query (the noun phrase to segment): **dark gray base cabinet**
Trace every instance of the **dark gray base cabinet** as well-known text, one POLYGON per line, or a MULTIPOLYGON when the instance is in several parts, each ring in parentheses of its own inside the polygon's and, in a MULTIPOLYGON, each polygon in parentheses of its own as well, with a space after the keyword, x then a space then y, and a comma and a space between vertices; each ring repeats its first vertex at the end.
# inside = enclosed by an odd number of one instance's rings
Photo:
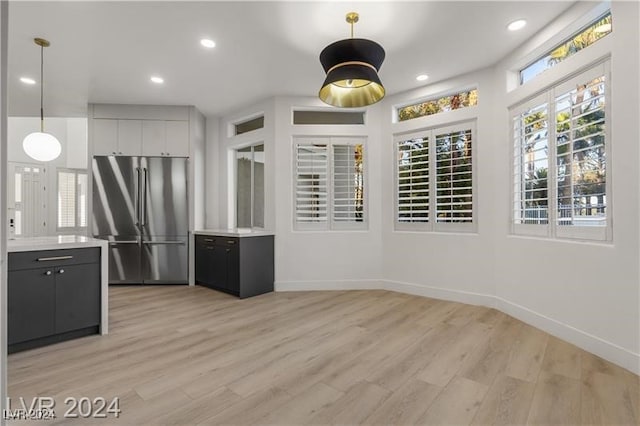
POLYGON ((8 349, 10 353, 41 346, 59 341, 99 332, 101 308, 101 289, 100 248, 87 248, 85 249, 73 249, 8 253, 8 349))
POLYGON ((238 237, 213 236, 195 235, 195 280, 197 284, 234 295, 241 298, 249 297, 273 291, 274 287, 274 241, 273 236, 238 237))

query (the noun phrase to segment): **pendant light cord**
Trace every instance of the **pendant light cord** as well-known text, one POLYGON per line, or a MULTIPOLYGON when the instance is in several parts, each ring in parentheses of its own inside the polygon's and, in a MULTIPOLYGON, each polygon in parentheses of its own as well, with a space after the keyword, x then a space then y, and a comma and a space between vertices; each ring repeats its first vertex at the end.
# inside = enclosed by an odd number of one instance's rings
POLYGON ((41 45, 41 81, 40 79, 41 87, 41 96, 40 103, 41 109, 40 107, 41 117, 41 132, 44 133, 44 123, 43 102, 43 88, 44 84, 43 77, 43 54, 44 46, 41 45))

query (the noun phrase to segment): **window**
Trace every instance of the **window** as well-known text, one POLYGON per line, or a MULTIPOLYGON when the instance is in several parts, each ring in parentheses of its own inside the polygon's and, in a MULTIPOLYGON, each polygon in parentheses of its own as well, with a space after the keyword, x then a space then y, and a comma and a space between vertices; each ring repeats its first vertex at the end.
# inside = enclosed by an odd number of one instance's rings
POLYGON ((340 125, 364 125, 365 113, 364 111, 349 112, 339 111, 321 111, 293 110, 293 125, 331 125, 335 124, 340 125))
POLYGON ((238 135, 250 132, 256 130, 264 128, 264 116, 263 115, 238 123, 234 124, 234 135, 238 135))
POLYGON ((513 221, 515 233, 548 236, 605 240, 610 226, 607 197, 607 108, 605 100, 607 96, 608 63, 604 63, 559 85, 516 108, 511 110, 514 144, 514 198, 513 221))
POLYGON ((402 107, 397 109, 397 117, 398 121, 404 121, 416 118, 477 105, 478 99, 478 92, 476 88, 471 90, 459 92, 451 95, 429 100, 423 102, 402 107))
POLYGON ((236 150, 236 226, 239 228, 264 228, 264 166, 265 162, 264 147, 263 143, 236 150))
POLYGON ((79 229, 87 227, 87 187, 88 183, 86 171, 82 170, 64 169, 58 169, 58 210, 58 221, 57 225, 58 229, 79 229))
POLYGON ((593 44, 605 36, 612 32, 612 17, 609 11, 603 16, 602 16, 572 36, 566 41, 553 49, 542 57, 520 71, 520 78, 521 84, 526 83, 541 73, 561 62, 583 49, 593 44))
POLYGON ((473 153, 475 127, 472 122, 463 124, 428 130, 408 136, 396 136, 396 182, 397 186, 396 211, 396 229, 401 230, 472 231, 474 220, 474 195, 475 189, 473 173, 473 153))
POLYGON ((294 141, 295 159, 295 221, 297 229, 364 229, 366 225, 366 216, 364 187, 364 145, 362 139, 344 138, 299 138, 294 141))

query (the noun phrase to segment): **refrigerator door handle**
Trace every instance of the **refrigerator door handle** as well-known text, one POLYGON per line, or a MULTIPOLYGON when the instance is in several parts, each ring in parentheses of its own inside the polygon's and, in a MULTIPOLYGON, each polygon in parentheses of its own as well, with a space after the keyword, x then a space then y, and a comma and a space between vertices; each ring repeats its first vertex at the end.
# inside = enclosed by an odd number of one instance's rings
POLYGON ((112 246, 124 244, 137 244, 140 242, 137 240, 126 240, 124 241, 111 241, 107 244, 111 246, 112 246))
POLYGON ((143 244, 148 245, 184 245, 187 243, 184 241, 144 241, 143 244))
POLYGON ((147 167, 143 168, 143 176, 142 195, 141 199, 142 197, 141 221, 141 225, 144 226, 146 225, 146 213, 147 215, 146 209, 147 187, 147 167))
POLYGON ((135 210, 136 226, 140 226, 140 203, 141 195, 140 197, 141 186, 141 182, 140 177, 141 179, 140 169, 138 166, 136 169, 136 185, 137 185, 135 193, 136 198, 135 203, 135 210))

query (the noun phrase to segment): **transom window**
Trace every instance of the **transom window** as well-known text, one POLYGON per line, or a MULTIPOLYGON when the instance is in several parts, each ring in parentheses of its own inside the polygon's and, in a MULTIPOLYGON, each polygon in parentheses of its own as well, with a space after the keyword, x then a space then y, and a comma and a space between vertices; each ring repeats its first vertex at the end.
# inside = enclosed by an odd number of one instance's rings
POLYGON ((475 189, 473 171, 473 160, 475 127, 474 123, 464 123, 459 125, 427 130, 410 135, 396 137, 396 228, 400 230, 440 230, 469 231, 473 230, 474 216, 474 195, 475 189))
POLYGON ((575 238, 606 240, 610 230, 610 215, 607 197, 608 190, 607 169, 607 119, 608 61, 562 84, 511 110, 514 147, 514 198, 513 221, 514 233, 575 238))
POLYGON ((597 19, 586 27, 579 31, 564 42, 550 51, 540 58, 520 71, 520 83, 524 84, 546 70, 552 67, 585 48, 593 44, 605 36, 612 32, 612 17, 609 11, 606 14, 597 19))
POLYGON ((295 162, 295 208, 294 217, 296 229, 366 229, 364 138, 332 138, 328 137, 308 138, 301 137, 294 140, 295 162))
POLYGON ((397 121, 403 121, 410 120, 416 118, 440 113, 477 105, 478 99, 478 92, 476 88, 468 91, 463 91, 446 96, 431 99, 414 104, 402 107, 397 109, 397 121))

